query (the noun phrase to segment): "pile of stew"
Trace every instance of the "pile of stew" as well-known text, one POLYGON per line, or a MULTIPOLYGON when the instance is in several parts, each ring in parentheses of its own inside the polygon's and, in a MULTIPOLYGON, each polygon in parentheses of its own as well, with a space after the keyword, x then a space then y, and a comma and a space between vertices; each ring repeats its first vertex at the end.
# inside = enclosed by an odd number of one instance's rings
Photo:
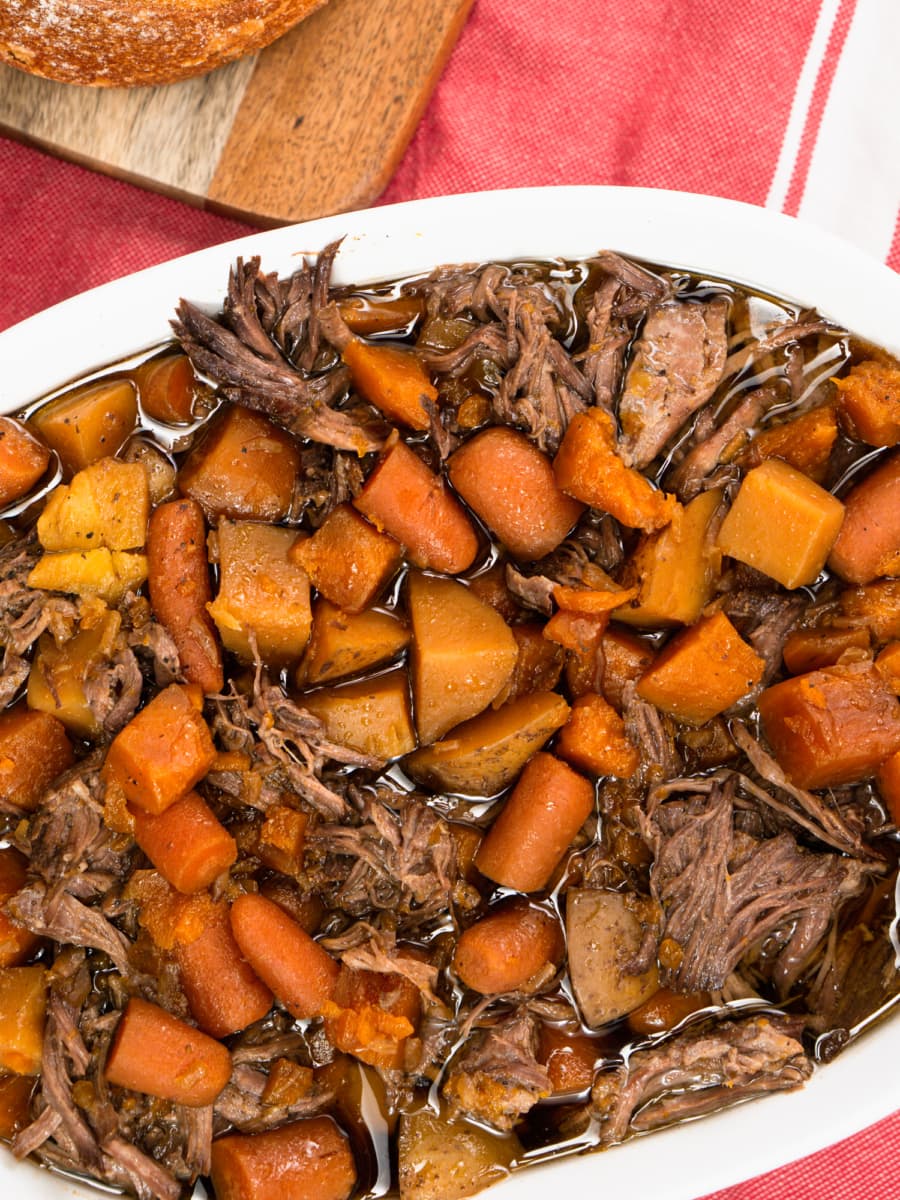
POLYGON ((602 253, 586 261, 453 266, 369 290, 331 285, 335 244, 286 279, 239 260, 217 315, 180 302, 171 344, 0 419, 0 1133, 16 1155, 147 1198, 178 1200, 202 1180, 217 1200, 464 1197, 528 1162, 589 1149, 804 1081, 891 1005, 900 991, 896 907, 900 769, 900 365, 816 314, 740 287, 602 253))

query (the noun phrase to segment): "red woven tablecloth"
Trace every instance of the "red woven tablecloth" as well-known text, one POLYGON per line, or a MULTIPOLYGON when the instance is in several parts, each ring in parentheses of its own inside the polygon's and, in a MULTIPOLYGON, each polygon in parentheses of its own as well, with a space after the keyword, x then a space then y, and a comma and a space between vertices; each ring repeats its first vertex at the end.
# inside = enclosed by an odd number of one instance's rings
MULTIPOLYGON (((773 207, 839 233, 895 269, 900 269, 900 63, 900 0, 767 0, 758 4, 723 0, 516 0, 476 0, 472 15, 384 202, 448 193, 511 186, 586 183, 663 187, 713 194, 773 207)), ((0 328, 86 288, 134 270, 241 234, 247 228, 0 139, 0 328)), ((900 1114, 824 1152, 716 1194, 715 1200, 896 1200, 900 1195, 900 1114)))

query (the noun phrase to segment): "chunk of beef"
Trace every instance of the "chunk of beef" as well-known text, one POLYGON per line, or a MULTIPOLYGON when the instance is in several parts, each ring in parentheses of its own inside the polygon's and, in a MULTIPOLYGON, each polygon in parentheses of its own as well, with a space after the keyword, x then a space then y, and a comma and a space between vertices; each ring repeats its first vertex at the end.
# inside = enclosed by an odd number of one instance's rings
POLYGON ((599 1142, 604 1147, 621 1141, 631 1131, 645 1131, 769 1092, 796 1089, 810 1077, 813 1067, 798 1039, 796 1025, 779 1016, 757 1015, 741 1020, 728 1020, 687 1028, 683 1032, 652 1047, 632 1053, 626 1065, 597 1074, 591 1093, 591 1109, 599 1123, 599 1142))
POLYGON ((722 377, 727 355, 727 298, 718 297, 704 302, 666 301, 652 309, 647 318, 630 362, 619 407, 621 430, 620 452, 629 465, 643 469, 653 460, 690 417, 709 400, 722 377))

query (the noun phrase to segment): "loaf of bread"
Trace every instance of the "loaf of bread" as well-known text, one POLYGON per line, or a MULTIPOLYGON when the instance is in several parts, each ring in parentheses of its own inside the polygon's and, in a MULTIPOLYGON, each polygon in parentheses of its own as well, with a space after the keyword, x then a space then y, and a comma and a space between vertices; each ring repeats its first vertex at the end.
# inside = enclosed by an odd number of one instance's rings
POLYGON ((130 86, 168 83, 199 74, 261 49, 320 6, 325 0, 0 0, 0 60, 30 73, 65 82, 103 86, 130 86))

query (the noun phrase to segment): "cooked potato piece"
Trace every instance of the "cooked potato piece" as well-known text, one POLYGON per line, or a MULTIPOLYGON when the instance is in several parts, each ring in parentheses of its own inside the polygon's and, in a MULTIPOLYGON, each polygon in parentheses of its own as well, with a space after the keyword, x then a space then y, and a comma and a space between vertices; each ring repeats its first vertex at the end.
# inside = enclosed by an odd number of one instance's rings
POLYGON ((512 782, 530 758, 565 723, 570 706, 555 692, 534 692, 511 702, 498 709, 485 712, 455 728, 441 741, 418 750, 405 760, 404 766, 411 779, 439 790, 481 796, 493 796, 512 782))
POLYGON ((629 974, 627 965, 637 952, 642 942, 641 923, 625 894, 594 889, 574 888, 567 892, 566 914, 569 972, 577 1002, 586 1025, 597 1027, 619 1019, 648 1000, 659 988, 656 965, 639 975, 629 974))
POLYGON ((40 1073, 47 994, 46 969, 42 966, 0 967, 0 1070, 30 1076, 40 1073))
POLYGON ((203 437, 192 450, 179 473, 179 486, 182 493, 196 500, 211 521, 223 516, 274 522, 284 517, 290 508, 294 485, 300 466, 299 452, 293 437, 257 412, 236 405, 226 407, 212 419, 203 437))
POLYGON ((615 611, 615 618, 627 624, 643 627, 674 623, 690 624, 696 620, 711 597, 721 562, 721 551, 710 536, 710 528, 722 499, 722 490, 714 489, 699 495, 682 509, 676 510, 671 523, 664 530, 643 537, 626 567, 626 581, 636 583, 640 589, 636 600, 615 611))
POLYGON ((298 685, 322 683, 358 673, 387 661, 400 652, 409 642, 409 628, 392 613, 370 610, 355 614, 345 612, 321 597, 313 604, 312 627, 308 648, 297 674, 298 685))
POLYGON ((59 457, 65 473, 69 476, 106 456, 116 455, 136 427, 138 413, 136 389, 132 382, 122 379, 111 379, 77 388, 58 397, 36 411, 29 420, 59 457))
POLYGON ((821 571, 841 528, 844 517, 844 505, 801 472, 773 457, 747 473, 719 532, 718 545, 722 552, 757 569, 789 589, 813 583, 821 571))
POLYGON ((515 1134, 500 1135, 464 1121, 452 1122, 445 1116, 436 1114, 428 1107, 415 1112, 401 1114, 398 1139, 400 1200, 461 1200, 474 1194, 508 1174, 512 1164, 523 1152, 515 1134))
POLYGON ((81 596, 98 598, 111 605, 117 605, 129 590, 136 591, 148 578, 148 564, 146 555, 98 548, 94 550, 44 554, 28 575, 29 586, 49 590, 61 591, 81 596))
POLYGON ((429 744, 460 723, 485 709, 509 681, 518 657, 516 640, 503 618, 457 581, 412 573, 408 585, 408 605, 412 629, 411 676, 416 724, 421 744, 429 744))
POLYGON ((387 760, 407 754, 416 744, 409 703, 407 675, 404 669, 398 669, 372 679, 321 689, 301 697, 301 703, 324 723, 328 737, 334 741, 351 747, 381 760, 387 760))
POLYGON ((44 550, 57 552, 88 551, 102 547, 121 551, 141 548, 145 544, 150 505, 147 471, 141 463, 104 458, 76 474, 70 484, 57 487, 49 497, 37 523, 38 538, 44 550))
POLYGON ((207 608, 217 627, 224 646, 246 662, 254 662, 254 645, 261 659, 269 665, 279 666, 298 660, 306 647, 312 622, 309 579, 305 571, 291 560, 288 553, 296 538, 295 530, 256 522, 223 520, 218 530, 219 591, 207 608))
POLYGON ((349 504, 341 504, 334 508, 312 536, 298 538, 291 550, 290 558, 307 572, 314 587, 332 603, 349 612, 360 612, 375 601, 399 566, 403 548, 393 537, 378 530, 349 504))
POLYGON ((74 763, 74 752, 61 722, 44 712, 34 711, 21 705, 0 714, 0 799, 28 811, 36 807, 43 791, 56 777, 74 763))
POLYGON ((114 653, 121 623, 119 612, 109 612, 99 624, 81 631, 58 647, 50 634, 43 634, 38 642, 36 654, 29 674, 27 698, 28 707, 54 716, 72 733, 85 738, 96 738, 102 730, 89 704, 85 691, 85 682, 93 667, 110 659, 114 653))

